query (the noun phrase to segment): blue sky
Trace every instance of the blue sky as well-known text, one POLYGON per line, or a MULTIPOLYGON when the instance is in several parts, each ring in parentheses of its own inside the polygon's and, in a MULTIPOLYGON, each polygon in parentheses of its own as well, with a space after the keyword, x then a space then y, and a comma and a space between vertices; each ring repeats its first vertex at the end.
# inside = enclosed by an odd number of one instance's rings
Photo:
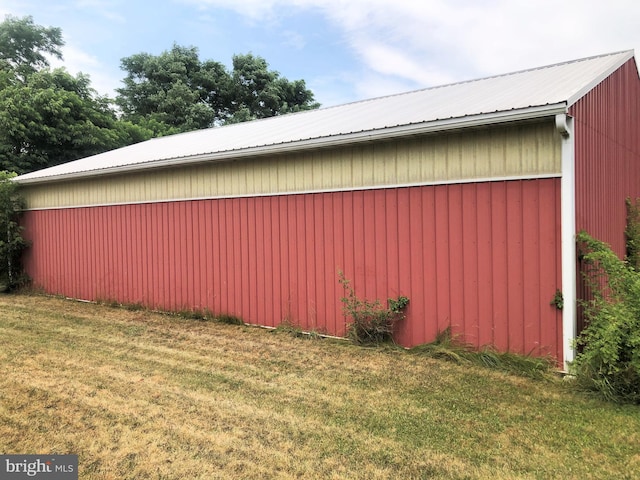
POLYGON ((640 50, 640 2, 634 0, 376 0, 0 0, 0 15, 32 16, 38 25, 61 27, 66 42, 63 65, 73 74, 83 72, 91 76, 93 86, 99 93, 113 96, 125 73, 119 68, 121 58, 142 52, 157 54, 176 44, 198 47, 201 59, 211 59, 230 65, 233 53, 251 53, 264 57, 272 68, 291 80, 304 79, 322 104, 326 106, 535 67, 598 54, 630 49, 640 50))

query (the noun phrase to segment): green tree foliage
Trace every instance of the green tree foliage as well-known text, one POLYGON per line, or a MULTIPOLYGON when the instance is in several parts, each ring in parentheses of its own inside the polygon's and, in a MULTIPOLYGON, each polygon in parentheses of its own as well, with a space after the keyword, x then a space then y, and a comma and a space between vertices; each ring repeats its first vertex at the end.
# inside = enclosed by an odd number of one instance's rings
POLYGON ((8 15, 0 25, 0 70, 11 71, 20 79, 24 79, 32 73, 49 65, 46 55, 51 55, 62 60, 61 48, 63 44, 61 28, 46 28, 34 24, 31 16, 19 18, 8 15))
POLYGON ((60 49, 63 44, 60 29, 35 26, 30 16, 20 19, 8 16, 0 26, 0 170, 23 173, 92 155, 150 138, 152 130, 118 119, 109 99, 98 95, 91 87, 89 77, 82 74, 74 76, 62 69, 50 70, 46 55, 53 55, 61 59, 60 49))
POLYGON ((277 115, 302 110, 317 108, 313 93, 307 89, 304 80, 290 82, 269 68, 265 59, 250 54, 233 56, 233 69, 230 73, 221 63, 209 60, 201 61, 196 47, 185 47, 174 44, 173 48, 157 56, 141 53, 122 59, 121 68, 127 72, 123 88, 118 89, 117 102, 126 118, 136 124, 153 130, 157 136, 277 115))
POLYGON ((174 45, 172 49, 157 56, 141 53, 123 59, 120 67, 128 73, 123 82, 125 86, 117 90, 119 94, 116 100, 128 120, 153 130, 156 136, 209 127, 221 116, 223 100, 228 89, 228 77, 223 65, 212 61, 200 62, 196 47, 188 48, 174 45))
POLYGON ((304 80, 290 81, 285 78, 280 77, 278 72, 269 70, 267 62, 263 58, 247 54, 233 56, 232 86, 231 90, 232 100, 228 112, 230 116, 228 121, 233 122, 269 117, 287 113, 318 108, 319 104, 314 101, 313 93, 307 89, 304 80))
POLYGON ((0 169, 23 173, 111 150, 156 136, 165 135, 319 107, 302 79, 291 82, 269 69, 266 60, 249 54, 233 56, 233 70, 229 71, 220 62, 199 60, 197 48, 174 45, 172 49, 157 56, 141 53, 122 59, 122 68, 128 73, 116 99, 121 115, 117 114, 112 100, 98 95, 91 87, 89 77, 80 73, 74 76, 62 69, 51 70, 47 59, 51 56, 61 59, 62 35, 59 28, 47 28, 34 24, 31 17, 18 18, 7 16, 0 26, 0 169))
POLYGON ((148 138, 150 134, 138 126, 118 121, 107 99, 98 97, 90 87, 89 77, 79 74, 74 77, 61 68, 51 71, 47 69, 32 73, 23 81, 9 81, 0 91, 0 169, 22 173, 99 153, 148 138))
POLYGON ((17 189, 17 185, 11 180, 16 174, 0 171, 0 284, 9 289, 19 286, 22 281, 20 259, 26 243, 22 237, 22 228, 18 222, 19 216, 24 206, 23 201, 17 189))
POLYGON ((588 268, 582 273, 588 285, 593 292, 593 299, 584 303, 588 325, 579 336, 576 343, 579 350, 572 368, 580 385, 588 389, 596 391, 609 400, 640 403, 640 273, 626 261, 620 260, 607 244, 592 238, 585 231, 578 234, 578 241, 584 265, 588 268))

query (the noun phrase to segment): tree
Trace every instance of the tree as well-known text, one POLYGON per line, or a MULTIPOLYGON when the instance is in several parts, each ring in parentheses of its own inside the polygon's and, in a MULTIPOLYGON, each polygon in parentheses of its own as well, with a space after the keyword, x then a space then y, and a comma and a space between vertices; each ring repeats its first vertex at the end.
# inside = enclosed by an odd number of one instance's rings
POLYGON ((46 28, 33 24, 31 17, 21 18, 7 17, 0 25, 0 170, 23 173, 92 155, 150 138, 152 132, 142 126, 119 120, 108 98, 99 96, 91 87, 89 77, 80 73, 74 76, 62 69, 50 70, 46 55, 52 55, 61 58, 60 48, 63 44, 59 28, 46 28))
POLYGON ((315 108, 319 106, 314 100, 313 93, 307 89, 304 80, 291 82, 268 69, 268 64, 263 58, 250 55, 237 55, 233 57, 233 71, 229 72, 221 63, 209 60, 200 62, 197 48, 174 45, 172 49, 157 56, 141 53, 122 59, 121 68, 127 72, 123 88, 118 89, 117 102, 123 112, 125 118, 137 124, 153 130, 155 134, 161 135, 210 127, 216 125, 272 116, 299 110, 315 108))
POLYGON ((22 279, 20 274, 21 270, 20 260, 22 252, 27 245, 21 234, 23 229, 18 222, 19 216, 24 206, 23 201, 17 190, 18 185, 11 180, 16 174, 0 171, 0 283, 7 289, 12 289, 20 285, 22 279))
POLYGON ((268 64, 263 58, 247 54, 245 55, 234 55, 233 60, 231 99, 229 110, 230 115, 228 121, 232 122, 269 117, 298 111, 318 108, 319 104, 315 102, 313 93, 307 89, 304 80, 290 81, 285 78, 280 77, 279 73, 268 69, 268 64))
POLYGON ((126 122, 119 122, 109 104, 108 99, 98 97, 90 87, 89 77, 79 74, 74 77, 62 69, 37 71, 28 76, 24 82, 14 81, 0 90, 0 169, 22 173, 92 155, 149 138, 150 132, 126 122))
POLYGON ((156 135, 162 135, 209 127, 220 117, 219 90, 227 81, 227 75, 223 66, 215 62, 201 62, 198 57, 197 49, 193 47, 189 48, 174 45, 172 49, 157 56, 141 53, 122 59, 121 68, 129 73, 123 81, 125 86, 117 90, 119 94, 116 101, 122 110, 124 118, 153 130, 156 135))
POLYGON ((22 80, 32 73, 49 65, 46 53, 62 60, 61 48, 64 44, 61 29, 52 27, 47 28, 34 24, 31 16, 19 18, 8 15, 0 25, 0 70, 5 70, 13 71, 22 80))

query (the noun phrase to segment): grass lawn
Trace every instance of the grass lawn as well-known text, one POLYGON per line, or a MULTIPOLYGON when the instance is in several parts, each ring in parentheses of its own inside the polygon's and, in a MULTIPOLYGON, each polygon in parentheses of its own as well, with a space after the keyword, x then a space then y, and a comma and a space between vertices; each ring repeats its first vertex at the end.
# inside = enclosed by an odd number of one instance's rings
POLYGON ((141 311, 132 311, 38 296, 0 295, 0 453, 77 453, 81 479, 339 478, 510 479, 518 478, 609 479, 640 479, 640 407, 608 404, 573 392, 565 381, 555 378, 532 380, 475 367, 417 356, 396 348, 360 348, 338 340, 299 338, 285 332, 193 320, 141 311))

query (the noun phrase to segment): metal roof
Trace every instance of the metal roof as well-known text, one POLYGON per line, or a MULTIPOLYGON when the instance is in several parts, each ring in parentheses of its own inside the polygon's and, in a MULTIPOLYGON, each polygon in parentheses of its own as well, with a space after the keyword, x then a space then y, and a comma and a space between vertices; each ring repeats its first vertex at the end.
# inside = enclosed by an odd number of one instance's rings
POLYGON ((631 50, 587 58, 518 72, 436 87, 336 106, 152 139, 147 141, 19 176, 15 179, 22 184, 53 181, 207 161, 221 161, 268 153, 272 154, 315 147, 345 144, 471 126, 536 118, 563 113, 590 90, 634 56, 631 50))

